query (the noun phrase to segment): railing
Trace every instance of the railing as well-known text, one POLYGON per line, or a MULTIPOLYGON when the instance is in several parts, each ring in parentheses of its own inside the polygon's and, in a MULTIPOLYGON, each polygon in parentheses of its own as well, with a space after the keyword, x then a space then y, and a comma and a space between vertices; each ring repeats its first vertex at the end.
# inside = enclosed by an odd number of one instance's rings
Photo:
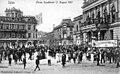
POLYGON ((92 25, 88 25, 81 27, 81 30, 92 28, 96 27, 95 24, 90 24, 92 25))
POLYGON ((27 32, 27 30, 25 29, 0 29, 0 31, 14 31, 23 32, 27 32))
POLYGON ((27 40, 27 38, 0 38, 0 40, 27 40))

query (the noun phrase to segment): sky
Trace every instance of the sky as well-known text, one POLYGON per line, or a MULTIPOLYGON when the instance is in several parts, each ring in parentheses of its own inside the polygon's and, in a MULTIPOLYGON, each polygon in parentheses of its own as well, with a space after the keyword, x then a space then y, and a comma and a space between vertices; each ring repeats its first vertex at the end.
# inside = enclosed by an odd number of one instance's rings
POLYGON ((42 13, 42 15, 43 23, 38 25, 37 27, 38 31, 51 32, 53 29, 53 24, 55 24, 55 26, 59 25, 61 23, 62 19, 64 19, 71 18, 73 21, 73 18, 78 16, 82 14, 82 8, 81 8, 83 4, 83 0, 0 0, 0 16, 5 16, 5 10, 6 8, 10 8, 14 7, 21 10, 22 12, 23 10, 23 15, 28 15, 35 16, 41 13, 42 13))

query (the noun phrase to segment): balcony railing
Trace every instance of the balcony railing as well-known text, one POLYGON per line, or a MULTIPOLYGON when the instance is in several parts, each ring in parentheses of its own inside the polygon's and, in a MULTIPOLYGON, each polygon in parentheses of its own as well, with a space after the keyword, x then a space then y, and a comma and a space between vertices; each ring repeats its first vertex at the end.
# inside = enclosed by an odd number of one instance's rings
POLYGON ((27 30, 25 29, 0 29, 0 31, 9 31, 20 32, 27 32, 27 30))

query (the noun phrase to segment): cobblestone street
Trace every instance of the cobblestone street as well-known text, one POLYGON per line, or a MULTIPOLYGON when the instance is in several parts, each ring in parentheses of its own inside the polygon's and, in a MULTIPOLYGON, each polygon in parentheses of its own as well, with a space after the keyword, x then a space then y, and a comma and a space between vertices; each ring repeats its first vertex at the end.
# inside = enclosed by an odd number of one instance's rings
POLYGON ((27 64, 26 69, 23 69, 23 65, 22 62, 15 65, 13 61, 11 66, 8 66, 8 61, 2 61, 2 63, 0 65, 0 74, 14 74, 12 73, 17 74, 15 73, 19 74, 17 73, 22 74, 120 74, 120 68, 116 68, 116 64, 111 63, 113 64, 111 64, 107 63, 103 64, 100 66, 96 66, 96 63, 94 63, 90 61, 84 59, 82 63, 80 64, 74 64, 73 61, 71 63, 69 62, 68 61, 65 68, 62 68, 61 63, 56 63, 56 60, 52 58, 52 65, 50 66, 47 65, 47 59, 41 60, 40 62, 40 66, 41 70, 40 71, 38 70, 34 71, 35 67, 35 60, 29 61, 31 60, 27 60, 27 64))

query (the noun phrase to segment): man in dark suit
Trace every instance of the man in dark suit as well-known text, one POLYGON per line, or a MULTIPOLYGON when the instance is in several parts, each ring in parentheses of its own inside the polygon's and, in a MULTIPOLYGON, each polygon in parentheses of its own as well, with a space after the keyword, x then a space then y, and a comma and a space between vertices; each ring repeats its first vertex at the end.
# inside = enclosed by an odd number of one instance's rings
POLYGON ((38 56, 35 62, 36 64, 36 68, 33 70, 36 71, 37 67, 40 71, 39 62, 39 61, 38 56))

